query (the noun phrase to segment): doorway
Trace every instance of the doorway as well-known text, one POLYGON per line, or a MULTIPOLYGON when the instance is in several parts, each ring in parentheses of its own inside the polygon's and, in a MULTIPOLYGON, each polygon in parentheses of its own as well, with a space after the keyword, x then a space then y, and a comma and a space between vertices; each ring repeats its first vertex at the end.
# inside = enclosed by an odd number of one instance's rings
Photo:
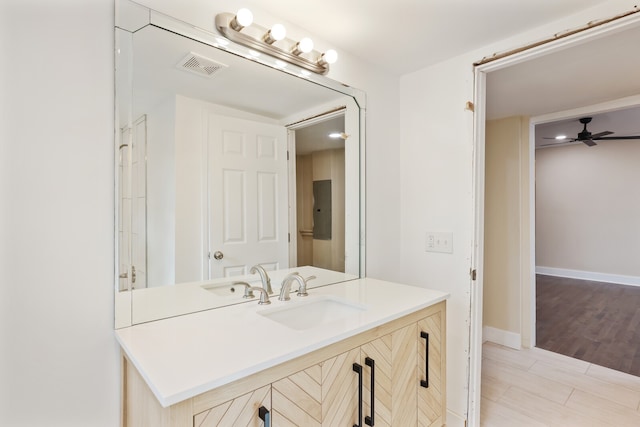
POLYGON ((637 260, 640 249, 640 228, 637 219, 640 214, 640 201, 636 196, 636 183, 640 178, 637 162, 640 157, 640 107, 630 106, 608 111, 596 111, 586 116, 562 118, 535 126, 536 163, 536 296, 536 346, 551 351, 635 375, 640 374, 640 369, 634 355, 640 338, 635 335, 636 298, 640 297, 640 271, 637 260), (593 138, 574 141, 587 125, 593 138))
POLYGON ((293 202, 291 217, 294 225, 290 241, 291 247, 290 254, 295 257, 294 265, 312 266, 345 273, 345 143, 349 136, 345 132, 345 111, 342 109, 298 124, 289 130, 290 150, 295 161, 295 167, 290 182, 295 183, 295 189, 290 189, 293 202))
MULTIPOLYGON (((476 67, 476 114, 475 121, 476 145, 476 191, 478 203, 476 219, 478 227, 476 258, 479 265, 483 265, 485 235, 483 229, 485 210, 485 133, 487 120, 517 116, 526 118, 530 125, 523 129, 531 142, 534 137, 532 117, 541 122, 550 120, 550 111, 562 111, 580 114, 585 108, 575 106, 611 104, 611 99, 627 99, 640 92, 639 83, 631 81, 624 72, 634 68, 610 67, 611 63, 621 64, 627 61, 638 61, 637 55, 627 55, 627 51, 619 49, 620 61, 612 59, 607 66, 596 64, 591 68, 583 62, 594 52, 607 56, 615 54, 616 48, 606 47, 615 39, 627 46, 638 38, 640 21, 637 16, 630 20, 611 23, 596 30, 586 32, 577 37, 556 41, 553 45, 529 49, 500 60, 476 67), (588 51, 583 60, 571 60, 569 54, 588 51)), ((513 333, 518 344, 527 347, 535 345, 535 238, 532 227, 520 230, 523 246, 527 246, 532 256, 521 257, 519 252, 514 264, 520 273, 517 282, 508 284, 508 289, 519 293, 518 302, 506 307, 518 320, 516 329, 501 331, 513 333)), ((480 416, 475 408, 480 396, 479 387, 474 387, 480 380, 483 333, 482 305, 485 283, 472 290, 472 321, 475 325, 471 330, 472 345, 469 412, 471 421, 480 416)), ((530 206, 534 207, 534 172, 531 166, 528 174, 529 194, 526 198, 530 206)), ((530 143, 528 151, 524 151, 533 163, 533 147, 530 143)), ((527 210, 531 216, 530 222, 535 221, 535 212, 527 210)))

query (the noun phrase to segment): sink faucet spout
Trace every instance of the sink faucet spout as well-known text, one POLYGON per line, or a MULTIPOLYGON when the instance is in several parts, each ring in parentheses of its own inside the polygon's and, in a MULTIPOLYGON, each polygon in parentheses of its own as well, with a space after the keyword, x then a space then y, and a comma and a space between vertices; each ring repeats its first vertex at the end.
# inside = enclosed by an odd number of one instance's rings
POLYGON ((259 273, 261 280, 263 289, 267 292, 268 295, 272 295, 273 291, 271 285, 271 281, 266 271, 263 266, 259 265, 254 265, 256 266, 251 267, 250 272, 252 274, 259 273))

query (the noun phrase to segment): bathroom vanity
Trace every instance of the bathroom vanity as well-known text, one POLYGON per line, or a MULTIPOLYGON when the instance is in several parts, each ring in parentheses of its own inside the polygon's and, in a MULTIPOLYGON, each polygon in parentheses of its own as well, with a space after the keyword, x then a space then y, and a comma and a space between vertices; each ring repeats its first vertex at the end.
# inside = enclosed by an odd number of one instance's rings
POLYGON ((274 296, 271 304, 262 306, 252 302, 136 325, 115 331, 123 354, 123 426, 232 426, 236 425, 275 426, 385 426, 439 426, 444 424, 446 411, 445 352, 446 293, 371 279, 364 278, 312 289, 308 297, 298 297, 293 293, 290 301, 280 301, 274 296))

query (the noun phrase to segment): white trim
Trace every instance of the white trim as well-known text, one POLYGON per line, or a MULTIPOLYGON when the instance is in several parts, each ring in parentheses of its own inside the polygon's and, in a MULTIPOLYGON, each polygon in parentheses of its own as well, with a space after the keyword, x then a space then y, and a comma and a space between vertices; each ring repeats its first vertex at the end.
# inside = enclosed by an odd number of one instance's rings
POLYGON ((476 70, 474 74, 475 84, 475 98, 476 112, 474 118, 473 175, 473 186, 472 194, 474 210, 474 238, 472 250, 472 258, 470 268, 476 270, 476 282, 470 280, 470 314, 469 337, 469 351, 467 417, 469 426, 480 426, 481 378, 482 347, 483 337, 483 292, 484 236, 485 162, 485 134, 486 120, 484 107, 486 102, 486 73, 476 70))
POLYGON ((296 148, 296 136, 295 131, 288 127, 287 132, 287 155, 288 185, 288 211, 289 227, 288 231, 289 245, 289 267, 293 266, 297 266, 297 190, 297 175, 296 148))
POLYGON ((536 266, 536 274, 553 276, 602 282, 634 286, 640 286, 640 276, 632 276, 603 273, 577 270, 540 266, 536 266))
POLYGON ((484 340, 518 350, 522 349, 521 348, 521 334, 509 331, 499 329, 488 326, 483 326, 483 332, 484 340))

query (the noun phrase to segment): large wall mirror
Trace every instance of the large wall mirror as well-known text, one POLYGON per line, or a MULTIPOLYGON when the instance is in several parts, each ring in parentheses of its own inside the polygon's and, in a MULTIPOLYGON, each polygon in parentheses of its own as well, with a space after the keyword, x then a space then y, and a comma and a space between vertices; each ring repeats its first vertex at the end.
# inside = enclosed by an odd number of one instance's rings
POLYGON ((249 302, 237 281, 260 286, 260 275, 251 273, 252 267, 260 264, 271 278, 275 293, 285 275, 295 271, 310 279, 309 288, 362 277, 364 273, 363 226, 364 93, 324 77, 304 72, 236 44, 215 33, 213 29, 198 29, 129 1, 118 0, 116 23, 116 128, 115 142, 116 200, 116 328, 228 305, 249 302))

